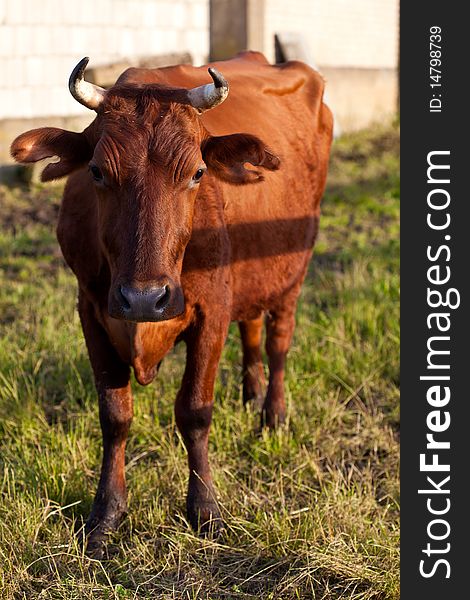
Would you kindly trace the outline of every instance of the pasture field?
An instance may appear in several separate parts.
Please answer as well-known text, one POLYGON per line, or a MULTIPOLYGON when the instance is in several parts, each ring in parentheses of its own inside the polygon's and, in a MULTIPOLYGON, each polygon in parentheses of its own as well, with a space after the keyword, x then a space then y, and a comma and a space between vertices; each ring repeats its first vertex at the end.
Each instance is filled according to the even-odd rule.
POLYGON ((135 384, 135 416, 127 451, 129 516, 112 540, 110 560, 99 562, 86 558, 74 534, 89 511, 99 475, 101 444, 96 397, 76 308, 76 282, 64 265, 54 235, 61 186, 0 189, 0 324, 0 599, 53 599, 304 599, 399 600, 399 531, 399 407, 398 335, 399 269, 399 215, 398 129, 386 126, 344 137, 335 142, 317 246, 297 311, 297 328, 287 367, 288 426, 276 432, 257 434, 258 416, 241 405, 241 348, 236 324, 232 324, 220 368, 210 440, 210 457, 221 509, 227 523, 224 537, 217 541, 195 537, 184 518, 187 470, 185 449, 175 427, 173 404, 183 369, 184 347, 179 347, 164 361, 158 379, 145 389, 135 384))

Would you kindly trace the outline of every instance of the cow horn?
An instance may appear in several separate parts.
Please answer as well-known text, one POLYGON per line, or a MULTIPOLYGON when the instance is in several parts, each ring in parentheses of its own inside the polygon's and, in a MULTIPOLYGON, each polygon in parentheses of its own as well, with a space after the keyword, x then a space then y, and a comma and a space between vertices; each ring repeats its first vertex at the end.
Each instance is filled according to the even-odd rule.
POLYGON ((84 73, 90 57, 84 57, 75 67, 69 79, 69 89, 73 97, 80 103, 88 108, 96 111, 104 100, 106 91, 102 88, 84 80, 84 73))
POLYGON ((204 85, 188 90, 188 98, 191 105, 202 112, 210 109, 222 103, 227 97, 229 90, 229 85, 221 73, 214 68, 209 68, 208 71, 213 80, 213 83, 204 85))

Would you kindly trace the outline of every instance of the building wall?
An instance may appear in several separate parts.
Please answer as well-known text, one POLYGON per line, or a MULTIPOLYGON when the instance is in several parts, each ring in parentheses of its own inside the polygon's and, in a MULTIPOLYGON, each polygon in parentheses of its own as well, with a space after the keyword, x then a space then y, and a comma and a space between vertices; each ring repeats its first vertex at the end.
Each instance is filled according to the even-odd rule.
POLYGON ((336 132, 355 130, 389 119, 397 112, 398 86, 399 0, 290 0, 248 0, 265 3, 264 38, 264 49, 270 60, 274 59, 274 35, 278 33, 301 33, 305 46, 304 50, 309 62, 317 66, 326 80, 327 100, 335 115, 336 132))
POLYGON ((326 80, 327 102, 335 114, 335 133, 363 128, 373 123, 389 119, 396 114, 398 102, 398 82, 399 0, 210 0, 212 8, 224 12, 224 19, 212 19, 215 31, 211 31, 211 55, 219 59, 226 58, 228 49, 232 52, 235 45, 240 51, 246 43, 250 48, 264 52, 270 61, 275 61, 274 37, 277 33, 282 41, 283 59, 298 58, 319 69, 326 80), (227 16, 227 10, 234 14, 232 19, 227 16), (240 26, 240 13, 244 19, 240 26))
POLYGON ((76 63, 84 56, 90 56, 90 67, 123 59, 185 51, 190 51, 195 64, 203 64, 207 60, 209 48, 209 0, 0 0, 0 118, 29 118, 47 116, 66 116, 83 115, 88 111, 72 99, 67 87, 69 75, 76 63))
POLYGON ((266 52, 272 61, 274 57, 274 34, 281 32, 294 32, 303 34, 313 59, 317 64, 326 67, 342 67, 392 69, 397 68, 398 52, 398 36, 399 0, 262 0, 265 4, 264 43, 266 52))

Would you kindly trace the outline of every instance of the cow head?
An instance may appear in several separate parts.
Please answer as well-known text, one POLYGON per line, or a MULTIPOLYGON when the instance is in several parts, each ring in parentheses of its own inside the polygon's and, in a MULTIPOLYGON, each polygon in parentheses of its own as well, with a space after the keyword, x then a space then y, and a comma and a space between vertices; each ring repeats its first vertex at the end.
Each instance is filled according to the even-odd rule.
POLYGON ((75 99, 98 114, 94 122, 80 134, 54 128, 41 128, 24 133, 14 141, 11 148, 12 155, 18 162, 33 162, 56 155, 60 161, 47 165, 42 174, 42 180, 46 181, 64 176, 81 167, 88 165, 87 176, 95 188, 98 211, 100 244, 109 266, 111 281, 108 299, 108 310, 112 317, 133 321, 159 321, 173 318, 184 311, 184 298, 180 279, 185 248, 191 236, 194 205, 206 173, 229 183, 240 185, 262 181, 263 177, 259 171, 245 168, 245 162, 271 170, 278 169, 279 161, 257 136, 239 133, 217 137, 211 136, 200 121, 200 114, 224 101, 228 93, 228 85, 223 76, 214 69, 208 69, 214 83, 191 89, 174 88, 153 84, 118 84, 107 91, 84 80, 84 72, 88 61, 86 57, 74 68, 68 85, 75 99))

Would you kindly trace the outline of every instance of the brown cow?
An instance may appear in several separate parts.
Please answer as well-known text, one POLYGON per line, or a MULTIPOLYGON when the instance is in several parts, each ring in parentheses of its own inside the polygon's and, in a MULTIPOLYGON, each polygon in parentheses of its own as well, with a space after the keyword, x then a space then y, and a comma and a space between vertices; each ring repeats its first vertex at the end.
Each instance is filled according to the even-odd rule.
POLYGON ((262 316, 266 315, 266 348, 269 364, 269 382, 262 409, 262 422, 271 428, 285 419, 283 380, 285 361, 294 329, 296 303, 318 229, 321 196, 325 185, 332 130, 332 115, 322 101, 324 84, 321 76, 300 61, 271 66, 260 53, 244 53, 232 60, 215 64, 209 71, 214 83, 207 84, 207 69, 184 65, 160 69, 128 69, 108 91, 86 82, 83 75, 88 59, 79 62, 70 79, 70 90, 77 100, 98 114, 92 124, 80 134, 53 128, 41 128, 24 133, 12 143, 12 156, 20 162, 33 162, 56 155, 60 160, 43 169, 43 182, 69 174, 56 232, 65 258, 79 280, 79 312, 98 391, 104 453, 97 494, 86 526, 89 552, 100 557, 105 550, 106 534, 116 528, 126 511, 125 445, 133 414, 129 367, 133 368, 137 381, 144 386, 152 381, 163 358, 176 342, 184 340, 187 346, 186 367, 175 407, 176 421, 188 449, 189 475, 187 514, 192 527, 207 532, 220 522, 208 461, 208 439, 213 403, 214 379, 231 319, 239 322, 243 347, 243 399, 259 401, 264 386, 261 350, 262 316))

